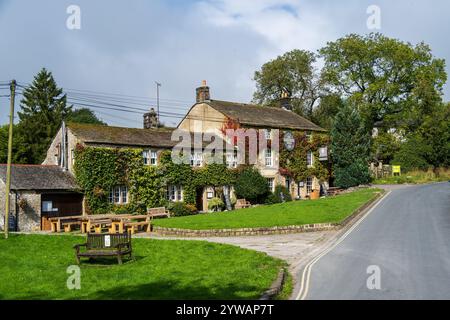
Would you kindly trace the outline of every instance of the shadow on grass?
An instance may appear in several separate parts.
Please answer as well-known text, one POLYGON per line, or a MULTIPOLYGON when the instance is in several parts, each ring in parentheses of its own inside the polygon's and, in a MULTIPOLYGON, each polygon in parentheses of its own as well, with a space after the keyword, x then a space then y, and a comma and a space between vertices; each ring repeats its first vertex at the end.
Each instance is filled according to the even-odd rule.
POLYGON ((111 289, 98 291, 89 295, 89 299, 100 300, 107 300, 111 299, 126 300, 128 299, 143 300, 151 299, 156 300, 160 299, 169 300, 175 300, 179 299, 186 300, 194 300, 205 299, 209 300, 220 299, 225 299, 229 300, 236 299, 258 299, 260 295, 260 288, 252 286, 240 286, 235 284, 203 286, 198 284, 192 283, 188 286, 180 286, 177 282, 160 281, 145 284, 116 287, 111 289))

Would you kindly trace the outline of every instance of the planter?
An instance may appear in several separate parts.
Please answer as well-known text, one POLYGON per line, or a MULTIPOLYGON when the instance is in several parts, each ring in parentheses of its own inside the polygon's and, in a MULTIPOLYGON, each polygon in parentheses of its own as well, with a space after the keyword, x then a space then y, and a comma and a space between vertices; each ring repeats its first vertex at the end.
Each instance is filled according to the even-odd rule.
POLYGON ((311 193, 311 197, 310 195, 311 200, 316 200, 320 198, 320 190, 313 190, 311 193))

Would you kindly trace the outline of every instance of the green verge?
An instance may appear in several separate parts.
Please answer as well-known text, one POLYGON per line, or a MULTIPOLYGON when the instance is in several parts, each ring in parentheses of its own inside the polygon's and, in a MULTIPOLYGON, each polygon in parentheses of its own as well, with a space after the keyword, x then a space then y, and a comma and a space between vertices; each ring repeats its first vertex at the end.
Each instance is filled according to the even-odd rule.
POLYGON ((314 201, 297 201, 280 204, 261 206, 236 211, 202 214, 191 216, 166 219, 159 219, 154 221, 155 226, 171 228, 198 230, 232 229, 243 228, 259 228, 281 226, 291 226, 321 223, 338 223, 348 217, 358 208, 375 197, 382 190, 369 188, 338 196, 321 199, 314 201))
POLYGON ((276 278, 280 269, 287 266, 284 261, 270 257, 265 254, 232 246, 196 241, 133 239, 133 248, 136 258, 136 262, 128 262, 121 266, 117 265, 115 260, 104 260, 102 264, 86 262, 81 265, 81 290, 69 290, 66 285, 68 277, 67 267, 75 263, 73 245, 85 241, 84 237, 71 236, 27 235, 12 235, 8 240, 1 238, 0 243, 0 299, 258 299, 271 285, 276 278))

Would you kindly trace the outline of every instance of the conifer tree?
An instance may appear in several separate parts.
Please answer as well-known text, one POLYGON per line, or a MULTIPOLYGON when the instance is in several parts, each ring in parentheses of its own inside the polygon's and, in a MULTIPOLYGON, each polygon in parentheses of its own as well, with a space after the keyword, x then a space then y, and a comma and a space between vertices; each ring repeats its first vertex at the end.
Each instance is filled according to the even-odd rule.
POLYGON ((35 77, 31 85, 24 89, 23 96, 21 103, 21 111, 18 113, 20 121, 18 128, 18 133, 22 138, 23 147, 26 151, 25 159, 27 163, 41 163, 45 157, 45 154, 52 140, 60 127, 63 120, 71 111, 71 106, 67 106, 66 97, 61 88, 58 88, 52 73, 43 68, 35 77))
POLYGON ((332 141, 331 146, 335 184, 339 187, 347 188, 370 182, 369 163, 370 137, 362 121, 357 108, 351 107, 347 104, 337 113, 331 132, 331 137, 332 141))

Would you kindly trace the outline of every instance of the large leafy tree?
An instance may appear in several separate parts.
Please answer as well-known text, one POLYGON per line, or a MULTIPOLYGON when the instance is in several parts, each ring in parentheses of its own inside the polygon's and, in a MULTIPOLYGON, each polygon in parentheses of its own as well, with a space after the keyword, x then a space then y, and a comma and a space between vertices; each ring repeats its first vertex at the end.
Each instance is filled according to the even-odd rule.
POLYGON ((43 68, 35 77, 31 85, 23 90, 23 98, 21 102, 21 111, 18 112, 20 122, 18 126, 18 133, 22 139, 23 146, 26 151, 24 157, 25 162, 30 163, 40 163, 44 158, 49 145, 60 127, 62 122, 71 111, 71 106, 67 106, 66 97, 61 88, 58 88, 52 73, 43 68))
POLYGON ((282 55, 264 64, 259 71, 255 71, 254 78, 256 82, 257 89, 254 95, 254 102, 265 105, 272 106, 279 106, 279 102, 282 97, 283 93, 286 93, 290 99, 294 111, 311 119, 314 106, 319 97, 321 85, 319 77, 314 66, 316 59, 316 54, 302 50, 293 50, 282 55))
POLYGON ((81 109, 74 110, 69 113, 67 117, 67 122, 71 122, 80 123, 91 124, 106 125, 106 123, 105 123, 99 119, 93 111, 87 108, 79 108, 81 109))
MULTIPOLYGON (((26 163, 26 157, 27 151, 24 146, 22 136, 17 133, 17 125, 15 125, 13 129, 13 135, 12 158, 12 163, 26 163)), ((9 125, 0 126, 0 163, 6 163, 8 158, 8 145, 9 129, 9 125)))
POLYGON ((367 183, 371 180, 368 167, 370 143, 370 137, 362 121, 358 111, 346 101, 346 105, 338 112, 331 131, 331 152, 333 163, 333 167, 336 185, 345 188, 367 183))
POLYGON ((446 81, 445 60, 434 58, 429 47, 422 42, 415 46, 378 34, 371 34, 364 36, 352 34, 330 43, 319 51, 325 62, 322 75, 331 90, 347 98, 356 101, 366 125, 370 130, 374 125, 387 129, 401 127, 408 131, 414 131, 420 126, 422 115, 431 114, 433 110, 441 101, 442 87, 446 81))

